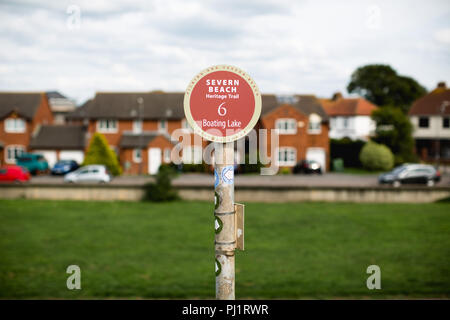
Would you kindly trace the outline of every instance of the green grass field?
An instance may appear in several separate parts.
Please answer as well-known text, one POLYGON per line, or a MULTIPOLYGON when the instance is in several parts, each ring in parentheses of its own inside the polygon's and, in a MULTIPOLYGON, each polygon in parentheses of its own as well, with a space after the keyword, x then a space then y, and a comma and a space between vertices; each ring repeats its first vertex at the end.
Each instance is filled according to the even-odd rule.
MULTIPOLYGON (((101 202, 0 200, 0 298, 214 298, 213 204, 204 202, 178 202, 166 204, 119 202, 101 202), (73 264, 81 266, 81 290, 69 291, 66 287, 66 267, 73 264)), ((249 203, 246 207, 246 251, 236 253, 236 298, 388 298, 392 297, 409 298, 421 297, 448 298, 450 294, 450 203, 422 204, 362 204, 322 203, 266 204, 249 203), (381 290, 368 290, 366 286, 366 268, 373 263, 381 267, 381 290)))

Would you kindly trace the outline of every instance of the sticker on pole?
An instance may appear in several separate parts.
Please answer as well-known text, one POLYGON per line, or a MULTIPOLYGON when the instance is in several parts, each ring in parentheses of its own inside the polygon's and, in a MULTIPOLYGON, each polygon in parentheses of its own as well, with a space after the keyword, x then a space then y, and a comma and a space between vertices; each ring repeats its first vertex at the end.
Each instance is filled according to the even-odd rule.
POLYGON ((222 169, 222 171, 221 175, 222 181, 226 184, 232 184, 234 180, 234 167, 232 166, 227 166, 222 169))
POLYGON ((195 133, 210 141, 219 142, 224 143, 234 141, 248 134, 258 121, 261 111, 261 95, 255 82, 248 74, 236 67, 227 65, 220 65, 210 67, 202 71, 193 78, 189 84, 184 96, 184 109, 186 118, 195 133))

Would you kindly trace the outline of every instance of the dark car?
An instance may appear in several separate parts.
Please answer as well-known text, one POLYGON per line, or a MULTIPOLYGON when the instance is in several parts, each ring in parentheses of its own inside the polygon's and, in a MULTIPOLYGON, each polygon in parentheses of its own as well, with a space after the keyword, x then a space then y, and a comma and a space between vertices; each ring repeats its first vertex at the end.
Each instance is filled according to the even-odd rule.
POLYGON ((51 174, 54 175, 63 175, 76 170, 80 167, 79 166, 77 162, 73 160, 60 160, 55 164, 51 170, 51 174))
POLYGON ((293 173, 297 174, 298 173, 315 173, 322 174, 322 168, 319 162, 312 160, 302 160, 295 165, 293 169, 293 173))
POLYGON ((439 172, 434 167, 430 165, 416 164, 406 164, 395 168, 391 171, 380 175, 379 178, 379 184, 391 184, 395 187, 398 187, 403 184, 425 184, 432 187, 435 183, 439 182, 441 177, 439 172))
POLYGON ((23 154, 16 159, 16 164, 20 166, 24 167, 33 175, 44 172, 48 172, 49 166, 48 167, 48 162, 46 160, 42 155, 38 154, 23 154))
POLYGON ((14 165, 8 165, 10 166, 5 166, 0 168, 0 182, 24 182, 29 180, 30 178, 30 174, 26 168, 20 166, 14 165))

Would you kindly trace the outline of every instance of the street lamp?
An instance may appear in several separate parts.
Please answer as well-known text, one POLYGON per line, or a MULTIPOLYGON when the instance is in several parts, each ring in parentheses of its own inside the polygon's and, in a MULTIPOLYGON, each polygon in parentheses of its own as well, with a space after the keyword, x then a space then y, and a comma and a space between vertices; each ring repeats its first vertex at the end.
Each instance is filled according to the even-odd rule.
POLYGON ((440 164, 440 126, 444 125, 443 124, 444 115, 446 107, 450 105, 450 102, 446 100, 444 101, 443 101, 440 107, 441 122, 438 126, 437 145, 437 152, 436 156, 437 160, 437 167, 439 170, 440 164))
POLYGON ((143 108, 144 100, 142 97, 138 97, 137 100, 137 102, 139 106, 138 119, 140 123, 139 141, 138 141, 140 152, 139 172, 139 175, 142 175, 142 171, 143 153, 143 127, 143 108))

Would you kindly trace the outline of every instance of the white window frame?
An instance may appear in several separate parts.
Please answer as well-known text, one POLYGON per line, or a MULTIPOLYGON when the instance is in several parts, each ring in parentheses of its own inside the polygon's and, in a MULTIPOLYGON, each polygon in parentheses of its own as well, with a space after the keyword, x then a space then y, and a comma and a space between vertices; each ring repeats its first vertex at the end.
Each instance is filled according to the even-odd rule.
POLYGON ((101 133, 117 133, 118 131, 118 121, 115 119, 101 119, 97 120, 97 131, 101 133), (110 127, 110 123, 111 124, 114 123, 115 125, 110 127), (106 127, 105 125, 106 123, 106 127))
POLYGON ((314 113, 312 114, 310 114, 308 121, 308 133, 311 134, 320 134, 321 132, 321 122, 322 120, 320 116, 314 113), (311 128, 311 124, 315 124, 319 126, 316 128, 311 128))
POLYGON ((275 130, 276 128, 278 134, 281 135, 296 134, 297 132, 297 120, 293 118, 280 118, 275 120, 275 130))
POLYGON ((135 119, 134 121, 133 119, 133 133, 142 133, 143 129, 143 121, 139 119, 135 119))
MULTIPOLYGON (((26 152, 26 149, 24 145, 9 145, 7 146, 6 146, 4 151, 5 153, 4 158, 5 156, 5 162, 11 164, 15 164, 16 162, 16 157, 14 157, 14 159, 9 158, 9 150, 12 149, 20 149, 22 150, 20 154, 22 154, 26 152)), ((16 152, 13 153, 16 154, 16 152)))
POLYGON ((187 146, 183 148, 182 158, 182 162, 188 164, 201 164, 202 160, 203 150, 201 146, 187 146))
POLYGON ((6 118, 4 122, 4 128, 5 132, 10 133, 22 133, 26 132, 26 122, 24 119, 20 118, 6 118), (20 122, 21 126, 17 126, 20 122))
POLYGON ((165 148, 163 152, 163 158, 165 163, 170 163, 171 161, 171 153, 172 149, 170 148, 165 148))
POLYGON ((183 119, 181 122, 182 131, 183 129, 186 132, 192 132, 192 128, 191 127, 186 119, 183 119))
POLYGON ((276 158, 278 166, 295 166, 297 162, 297 152, 296 148, 292 147, 281 147, 277 148, 277 154, 276 152, 277 158, 276 158), (293 152, 290 154, 293 155, 292 159, 286 159, 280 160, 280 153, 284 152, 283 153, 289 152, 293 152))
POLYGON ((141 163, 142 161, 142 149, 138 148, 134 148, 136 149, 133 149, 132 154, 133 162, 136 163, 141 163), (139 156, 138 157, 138 152, 141 155, 139 156))
POLYGON ((158 123, 158 131, 163 132, 167 132, 168 130, 168 121, 166 120, 159 120, 158 123), (164 129, 162 126, 163 122, 164 124, 164 129))

